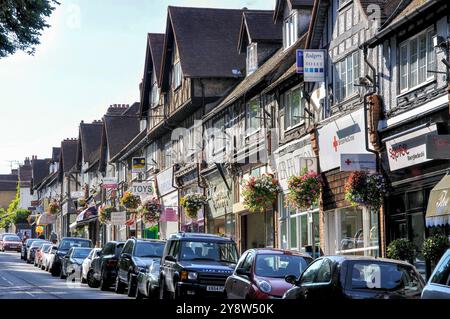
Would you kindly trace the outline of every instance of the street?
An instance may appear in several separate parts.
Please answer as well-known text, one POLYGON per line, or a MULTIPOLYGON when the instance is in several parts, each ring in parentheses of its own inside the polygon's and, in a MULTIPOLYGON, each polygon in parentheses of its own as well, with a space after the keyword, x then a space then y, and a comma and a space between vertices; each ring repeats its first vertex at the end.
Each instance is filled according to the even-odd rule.
POLYGON ((128 299, 127 294, 120 295, 116 294, 113 290, 104 292, 99 289, 95 289, 89 288, 87 284, 82 284, 78 281, 73 283, 52 276, 48 273, 35 267, 31 264, 28 264, 20 259, 20 253, 4 252, 0 254, 0 299, 128 299))

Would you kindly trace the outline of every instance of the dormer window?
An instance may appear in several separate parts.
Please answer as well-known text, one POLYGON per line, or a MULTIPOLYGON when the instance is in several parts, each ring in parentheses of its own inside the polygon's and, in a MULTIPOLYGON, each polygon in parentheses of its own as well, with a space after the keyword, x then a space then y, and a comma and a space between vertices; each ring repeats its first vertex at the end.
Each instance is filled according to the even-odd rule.
POLYGON ((283 26, 283 47, 286 49, 293 45, 297 40, 298 38, 298 16, 296 11, 295 11, 286 19, 285 20, 283 26))
POLYGON ((151 93, 151 106, 154 107, 158 105, 159 105, 160 96, 160 92, 156 81, 154 84, 153 82, 151 93))
POLYGON ((257 43, 251 43, 251 44, 247 46, 247 76, 253 73, 258 67, 257 48, 257 43))
POLYGON ((175 89, 181 86, 182 78, 182 74, 181 65, 180 61, 178 61, 174 63, 173 68, 173 88, 175 89))

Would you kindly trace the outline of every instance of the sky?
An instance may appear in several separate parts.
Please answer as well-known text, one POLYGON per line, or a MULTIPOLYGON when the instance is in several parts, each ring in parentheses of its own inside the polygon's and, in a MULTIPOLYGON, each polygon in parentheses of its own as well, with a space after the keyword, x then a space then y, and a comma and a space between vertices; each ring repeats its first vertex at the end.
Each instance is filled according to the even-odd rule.
POLYGON ((198 7, 266 9, 270 10, 274 8, 275 0, 59 0, 60 4, 47 21, 52 26, 43 32, 40 45, 36 47, 36 55, 30 56, 21 52, 0 60, 0 174, 7 174, 27 157, 49 158, 53 147, 59 147, 64 138, 78 138, 78 126, 81 121, 90 122, 101 118, 111 104, 131 104, 139 101, 139 86, 143 73, 147 37, 147 33, 165 32, 167 5, 198 7))

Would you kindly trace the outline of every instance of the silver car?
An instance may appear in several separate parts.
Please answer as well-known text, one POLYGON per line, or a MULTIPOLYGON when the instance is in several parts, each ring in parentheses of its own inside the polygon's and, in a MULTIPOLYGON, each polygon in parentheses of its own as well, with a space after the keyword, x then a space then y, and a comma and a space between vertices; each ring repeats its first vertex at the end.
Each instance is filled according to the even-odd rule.
POLYGON ((422 293, 422 299, 450 299, 450 249, 448 249, 439 262, 429 280, 422 293))

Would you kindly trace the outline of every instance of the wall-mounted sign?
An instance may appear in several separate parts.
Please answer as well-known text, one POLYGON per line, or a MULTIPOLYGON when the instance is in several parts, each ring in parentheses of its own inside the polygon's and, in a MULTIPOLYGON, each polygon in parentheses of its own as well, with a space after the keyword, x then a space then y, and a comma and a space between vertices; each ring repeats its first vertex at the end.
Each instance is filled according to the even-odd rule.
POLYGON ((117 183, 117 179, 114 177, 104 177, 102 181, 102 188, 107 189, 117 189, 118 185, 117 183))
POLYGON ((297 141, 292 142, 281 147, 274 151, 271 160, 271 167, 273 171, 277 173, 277 177, 281 187, 284 191, 288 189, 288 181, 291 176, 299 176, 304 170, 316 172, 318 171, 317 159, 312 149, 309 136, 308 136, 297 141))
POLYGON ((172 167, 168 169, 167 169, 156 176, 157 183, 159 195, 163 196, 169 193, 176 191, 176 188, 173 187, 173 169, 172 167))
POLYGON ((213 218, 227 214, 232 212, 232 204, 231 195, 224 181, 221 176, 217 176, 210 181, 211 185, 209 188, 209 196, 208 205, 209 211, 213 218))
MULTIPOLYGON (((364 122, 364 117, 363 108, 356 111, 336 119, 318 130, 318 134, 320 153, 320 167, 323 173, 324 172, 340 167, 341 163, 341 154, 372 154, 365 149, 364 122)), ((373 145, 368 146, 373 150, 373 145)))
POLYGON ((324 82, 325 76, 325 50, 297 50, 297 73, 304 74, 304 82, 324 82))
POLYGON ((178 220, 177 211, 173 208, 165 208, 163 212, 160 217, 160 222, 177 222, 178 220))
POLYGON ((71 192, 71 198, 74 199, 84 198, 85 195, 84 191, 73 191, 75 192, 71 192))
POLYGON ((111 225, 125 225, 127 220, 126 216, 126 212, 112 212, 111 215, 111 225))
POLYGON ((154 194, 154 189, 153 182, 151 181, 147 181, 143 182, 133 182, 131 187, 131 191, 133 194, 134 195, 142 196, 142 197, 155 195, 154 194))
POLYGON ((450 135, 428 135, 426 141, 427 159, 450 159, 450 135))
POLYGON ((361 171, 376 172, 376 154, 341 154, 341 162, 340 171, 361 171))
POLYGON ((133 158, 132 159, 132 173, 145 173, 146 171, 146 158, 144 157, 135 157, 133 158))
POLYGON ((437 126, 434 124, 424 128, 415 130, 407 134, 385 140, 390 169, 392 171, 418 164, 430 161, 427 156, 427 135, 437 135, 437 126))

